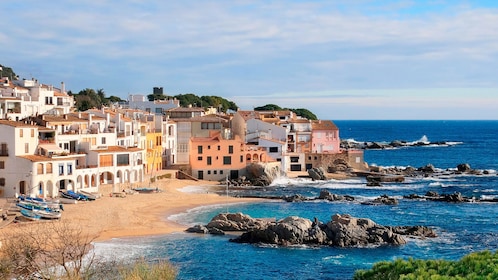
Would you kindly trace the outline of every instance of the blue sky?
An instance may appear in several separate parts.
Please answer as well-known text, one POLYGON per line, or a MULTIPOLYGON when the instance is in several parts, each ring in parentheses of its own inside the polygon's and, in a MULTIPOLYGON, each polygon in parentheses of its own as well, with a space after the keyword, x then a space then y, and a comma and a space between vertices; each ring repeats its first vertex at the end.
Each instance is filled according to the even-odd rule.
POLYGON ((104 89, 107 96, 114 95, 126 99, 129 94, 150 94, 154 86, 162 86, 168 95, 191 93, 199 95, 218 95, 233 101, 244 110, 271 103, 290 108, 307 108, 323 119, 498 119, 498 1, 369 1, 365 0, 309 1, 255 1, 241 0, 197 1, 85 0, 19 1, 7 0, 1 4, 0 15, 3 23, 0 32, 0 63, 12 67, 21 78, 35 78, 43 83, 57 85, 64 81, 67 89, 77 92, 85 88, 104 89))

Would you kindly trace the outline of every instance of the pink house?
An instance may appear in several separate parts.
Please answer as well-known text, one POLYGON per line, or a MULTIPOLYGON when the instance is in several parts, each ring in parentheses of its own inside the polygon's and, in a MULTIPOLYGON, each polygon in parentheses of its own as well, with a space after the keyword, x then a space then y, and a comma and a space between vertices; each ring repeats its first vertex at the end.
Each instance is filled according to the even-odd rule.
POLYGON ((327 120, 317 120, 312 122, 312 133, 311 137, 312 147, 312 153, 331 153, 331 154, 340 152, 340 145, 339 130, 335 124, 331 121, 327 120))

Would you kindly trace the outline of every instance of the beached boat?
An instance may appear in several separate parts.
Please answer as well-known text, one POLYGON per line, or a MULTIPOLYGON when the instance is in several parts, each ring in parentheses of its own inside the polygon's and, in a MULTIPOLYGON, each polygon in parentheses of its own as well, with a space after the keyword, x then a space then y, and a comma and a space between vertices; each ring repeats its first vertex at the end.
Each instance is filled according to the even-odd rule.
POLYGON ((31 211, 36 214, 42 218, 43 219, 57 219, 61 218, 62 214, 62 213, 57 211, 53 211, 39 210, 36 209, 31 211))
POLYGON ((101 198, 101 194, 100 193, 96 193, 88 192, 80 190, 80 191, 77 192, 86 196, 91 200, 95 200, 96 199, 101 198))
POLYGON ((73 191, 69 190, 65 192, 64 191, 60 191, 60 193, 61 197, 78 200, 83 201, 89 200, 87 199, 89 198, 84 195, 76 193, 73 191))
POLYGON ((77 200, 72 198, 60 197, 59 199, 60 203, 65 204, 75 204, 79 201, 77 200))
POLYGON ((61 208, 59 204, 57 208, 52 208, 44 206, 46 205, 41 205, 24 201, 20 201, 15 205, 18 206, 21 210, 27 210, 32 212, 45 219, 57 219, 61 217, 61 211, 60 213, 61 208))
POLYGON ((25 219, 34 221, 39 220, 40 220, 41 216, 37 214, 32 211, 25 209, 21 209, 20 212, 25 219))
POLYGON ((153 193, 159 191, 155 188, 149 188, 143 187, 145 188, 134 188, 133 190, 139 193, 153 193))

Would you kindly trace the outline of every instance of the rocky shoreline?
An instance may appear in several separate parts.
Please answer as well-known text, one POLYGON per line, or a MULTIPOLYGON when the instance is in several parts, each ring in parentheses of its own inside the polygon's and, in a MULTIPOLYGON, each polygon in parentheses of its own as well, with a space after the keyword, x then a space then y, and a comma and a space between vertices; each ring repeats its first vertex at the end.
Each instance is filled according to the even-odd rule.
POLYGON ((308 245, 342 247, 357 247, 391 245, 402 245, 407 243, 407 238, 433 238, 438 236, 433 229, 423 226, 388 226, 380 225, 369 219, 353 217, 347 214, 342 215, 338 214, 333 215, 330 221, 323 223, 314 218, 314 220, 293 216, 288 217, 278 221, 274 219, 256 219, 241 213, 223 213, 217 215, 206 225, 197 225, 186 230, 187 232, 208 234, 223 234, 227 232, 243 232, 240 236, 230 239, 231 242, 242 243, 257 243, 283 246, 300 245, 308 245))

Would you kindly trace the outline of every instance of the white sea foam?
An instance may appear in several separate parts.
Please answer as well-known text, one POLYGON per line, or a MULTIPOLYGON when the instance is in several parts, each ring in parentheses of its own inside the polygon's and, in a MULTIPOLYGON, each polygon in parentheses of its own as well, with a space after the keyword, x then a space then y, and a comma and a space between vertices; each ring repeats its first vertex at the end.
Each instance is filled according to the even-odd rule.
POLYGON ((309 184, 313 182, 311 178, 290 178, 283 176, 275 178, 270 185, 271 186, 290 185, 296 185, 309 184))

